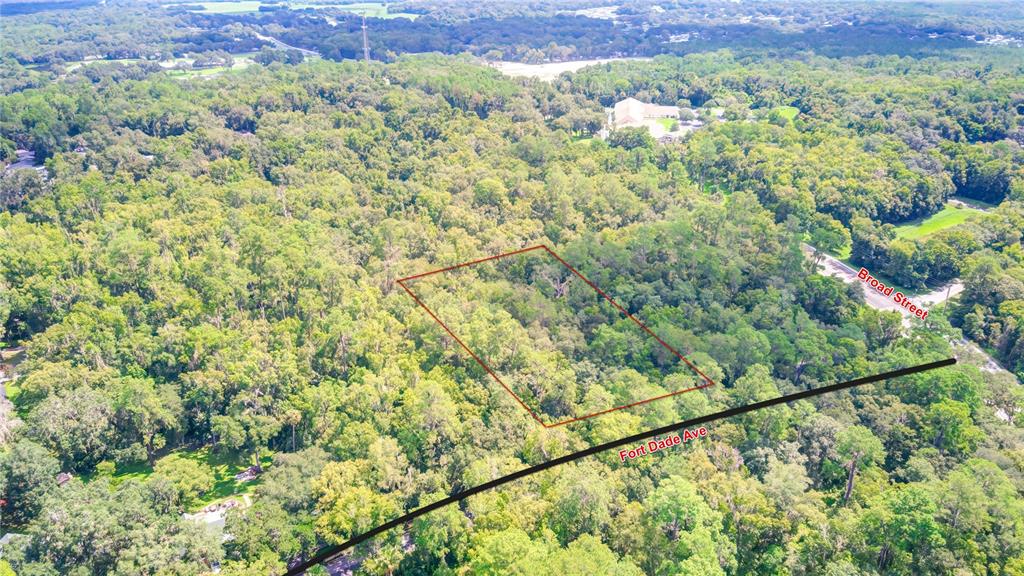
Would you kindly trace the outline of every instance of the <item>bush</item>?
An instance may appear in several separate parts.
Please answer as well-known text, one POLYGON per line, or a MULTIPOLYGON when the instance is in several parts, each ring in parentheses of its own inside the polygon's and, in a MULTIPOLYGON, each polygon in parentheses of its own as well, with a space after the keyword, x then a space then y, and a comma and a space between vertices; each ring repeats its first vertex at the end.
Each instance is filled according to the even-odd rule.
POLYGON ((215 482, 212 470, 207 466, 186 457, 176 454, 171 454, 157 462, 154 473, 171 481, 177 491, 179 503, 186 506, 212 490, 215 482))

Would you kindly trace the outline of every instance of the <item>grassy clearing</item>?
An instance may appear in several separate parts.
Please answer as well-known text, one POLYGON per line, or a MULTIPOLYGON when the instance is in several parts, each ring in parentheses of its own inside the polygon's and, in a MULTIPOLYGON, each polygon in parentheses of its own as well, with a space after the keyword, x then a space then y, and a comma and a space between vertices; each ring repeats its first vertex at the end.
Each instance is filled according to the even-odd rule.
MULTIPOLYGON (((262 482, 260 478, 247 482, 237 482, 234 476, 251 466, 251 460, 247 455, 229 454, 212 451, 209 446, 196 450, 178 450, 171 453, 193 461, 209 470, 214 478, 214 486, 209 492, 196 499, 191 508, 195 511, 215 502, 250 492, 262 482)), ((104 474, 96 471, 82 478, 88 482, 104 477, 109 478, 113 488, 128 480, 146 481, 154 472, 153 468, 143 461, 129 464, 118 464, 113 474, 104 474)), ((261 456, 261 464, 265 470, 272 463, 272 453, 261 456)))
MULTIPOLYGON (((260 478, 248 482, 240 483, 235 480, 234 476, 248 468, 251 464, 250 459, 246 456, 213 452, 207 447, 197 451, 185 452, 180 452, 181 455, 198 463, 211 468, 215 479, 215 483, 213 489, 197 501, 197 507, 205 506, 213 502, 236 495, 250 492, 262 482, 260 478)), ((261 457, 261 465, 264 469, 271 465, 272 459, 272 454, 267 454, 261 457)))
POLYGON ((657 123, 661 125, 665 130, 671 132, 676 125, 677 127, 678 121, 672 118, 658 118, 657 123))
POLYGON ((219 66, 215 67, 187 70, 176 70, 172 69, 167 71, 168 76, 178 78, 187 78, 208 77, 213 76, 236 69, 235 67, 219 66))
POLYGON ((218 66, 214 67, 185 70, 177 69, 169 69, 166 71, 169 76, 181 79, 187 78, 208 77, 218 75, 225 72, 235 72, 246 68, 254 64, 254 61, 249 57, 242 55, 236 55, 232 66, 218 66))
POLYGON ((981 211, 973 208, 956 207, 948 204, 939 212, 926 218, 918 219, 896 227, 897 237, 911 240, 923 238, 947 228, 955 226, 964 222, 970 217, 975 214, 981 213, 981 211))
POLYGON ((8 382, 4 385, 7 398, 14 406, 14 413, 20 419, 24 421, 28 416, 29 411, 27 407, 19 405, 18 398, 21 391, 16 382, 13 380, 8 382))
POLYGON ((795 107, 789 106, 781 106, 774 108, 774 111, 782 117, 789 121, 794 120, 799 113, 799 109, 795 107))

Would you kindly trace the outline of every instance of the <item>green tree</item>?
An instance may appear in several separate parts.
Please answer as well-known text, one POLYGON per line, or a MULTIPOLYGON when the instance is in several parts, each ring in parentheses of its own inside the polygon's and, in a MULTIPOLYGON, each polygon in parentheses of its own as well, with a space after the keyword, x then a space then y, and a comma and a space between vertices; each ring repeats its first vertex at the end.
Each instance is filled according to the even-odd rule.
POLYGON ((719 560, 720 556, 727 555, 734 550, 732 543, 722 532, 722 515, 709 507, 692 483, 676 475, 664 480, 645 502, 644 523, 647 528, 646 536, 647 542, 645 572, 651 574, 708 575, 727 574, 719 560))
POLYGON ((150 466, 154 465, 157 451, 166 445, 166 435, 179 429, 183 411, 182 403, 174 386, 168 384, 157 386, 151 379, 125 378, 116 385, 113 394, 114 421, 121 438, 136 439, 144 446, 147 460, 150 466))
POLYGON ((253 561, 267 554, 273 554, 282 561, 288 561, 304 550, 304 543, 301 538, 301 532, 293 524, 293 520, 285 509, 275 502, 257 500, 254 505, 246 509, 233 509, 228 512, 225 523, 225 533, 231 534, 232 538, 224 546, 228 558, 253 561))
POLYGON ((627 127, 617 129, 611 132, 608 138, 608 142, 610 146, 633 150, 639 148, 644 148, 649 149, 654 147, 654 141, 647 128, 641 128, 627 127))
POLYGON ((14 443, 7 449, 0 452, 0 487, 3 495, 0 499, 4 501, 2 510, 6 519, 20 524, 36 517, 46 496, 57 487, 56 476, 60 471, 59 462, 43 447, 27 439, 21 439, 14 443))
POLYGON ((177 493, 177 501, 186 508, 213 489, 215 482, 215 478, 210 467, 193 459, 177 454, 171 454, 162 458, 155 464, 154 473, 167 479, 171 482, 177 493))
POLYGON ((246 450, 252 457, 253 465, 260 466, 260 456, 262 451, 267 445, 270 439, 277 435, 281 427, 279 420, 273 416, 264 414, 255 414, 244 411, 238 414, 226 415, 217 415, 212 418, 212 430, 218 439, 218 443, 232 450, 246 450))
POLYGON ((925 417, 925 432, 935 447, 944 453, 960 456, 971 454, 984 437, 984 433, 972 421, 969 408, 963 403, 954 400, 944 399, 932 405, 928 410, 925 417))
POLYGON ((76 479, 45 496, 41 513, 27 528, 30 541, 24 563, 41 562, 52 566, 59 574, 85 570, 88 574, 141 574, 168 571, 172 573, 195 573, 208 570, 211 563, 221 561, 222 553, 218 536, 190 520, 181 518, 176 511, 161 510, 158 496, 148 485, 134 481, 124 482, 114 491, 104 479, 84 484, 76 479))
POLYGON ((928 570, 929 554, 945 545, 940 527, 935 518, 937 507, 926 487, 905 484, 887 491, 876 496, 859 516, 857 523, 857 541, 852 547, 855 555, 863 566, 868 566, 881 573, 898 574, 918 574, 928 570))
POLYGON ((840 461, 847 469, 847 479, 843 497, 843 503, 848 501, 853 490, 856 472, 870 466, 884 458, 885 451, 881 441, 868 429, 862 426, 856 425, 841 430, 837 435, 835 449, 840 461))
POLYGON ((29 418, 31 435, 58 455, 65 469, 82 472, 88 470, 110 452, 113 429, 111 423, 113 412, 108 398, 102 392, 83 386, 73 391, 61 392, 48 397, 33 410, 29 418))
POLYGON ((510 528, 500 532, 486 532, 478 533, 473 540, 473 545, 469 551, 465 565, 471 573, 483 576, 523 576, 547 573, 546 562, 553 545, 550 541, 542 539, 534 540, 519 528, 510 528))

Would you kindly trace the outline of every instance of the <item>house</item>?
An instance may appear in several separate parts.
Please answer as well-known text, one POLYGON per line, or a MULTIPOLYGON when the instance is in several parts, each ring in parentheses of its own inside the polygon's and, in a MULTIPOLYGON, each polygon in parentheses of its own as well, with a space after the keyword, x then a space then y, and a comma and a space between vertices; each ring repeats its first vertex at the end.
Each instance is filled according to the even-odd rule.
POLYGON ((670 106, 646 103, 631 97, 616 103, 613 108, 608 110, 608 118, 605 129, 599 132, 598 136, 603 139, 608 137, 612 131, 626 127, 646 128, 652 137, 660 143, 668 143, 683 138, 688 134, 704 126, 707 121, 724 120, 724 108, 705 108, 695 109, 686 107, 670 106))
POLYGON ((613 111, 613 124, 614 128, 631 127, 643 127, 648 125, 647 121, 663 118, 669 118, 678 119, 680 110, 679 106, 668 106, 645 103, 631 97, 615 104, 613 111))

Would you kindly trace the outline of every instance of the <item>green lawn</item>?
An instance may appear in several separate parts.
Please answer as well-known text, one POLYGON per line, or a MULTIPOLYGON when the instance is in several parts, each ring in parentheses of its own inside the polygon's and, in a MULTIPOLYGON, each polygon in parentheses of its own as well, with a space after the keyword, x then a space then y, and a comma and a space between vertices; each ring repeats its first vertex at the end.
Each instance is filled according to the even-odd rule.
POLYGON ((230 67, 224 66, 220 66, 187 70, 169 69, 166 71, 169 76, 179 78, 190 78, 214 76, 226 72, 237 72, 255 63, 250 57, 240 54, 235 56, 233 65, 230 67))
POLYGON ((178 70, 172 69, 167 71, 168 76, 179 78, 190 78, 214 76, 237 68, 230 68, 223 66, 214 67, 188 70, 178 70))
POLYGON ((657 121, 666 131, 672 131, 674 126, 677 125, 678 121, 672 118, 658 118, 657 121))
POLYGON ((929 217, 912 221, 896 227, 897 237, 907 239, 919 239, 962 223, 975 214, 981 213, 981 211, 973 208, 965 208, 947 205, 941 211, 929 217))
MULTIPOLYGON (((248 455, 242 456, 213 452, 208 447, 197 451, 185 452, 179 452, 184 456, 199 463, 208 466, 212 469, 215 481, 213 490, 197 501, 197 508, 231 496, 250 492, 262 482, 260 478, 249 482, 239 483, 234 479, 234 475, 243 471, 251 465, 251 460, 248 455)), ((271 465, 273 455, 268 453, 261 457, 261 466, 265 469, 271 465)))
MULTIPOLYGON (((195 501, 191 509, 197 510, 210 504, 230 497, 251 492, 261 481, 260 477, 250 482, 237 482, 233 477, 251 465, 251 459, 246 455, 229 454, 212 451, 208 446, 197 450, 177 450, 172 452, 208 468, 213 475, 215 482, 212 490, 195 501)), ((110 478, 111 484, 115 487, 130 479, 144 481, 154 473, 153 468, 144 462, 124 465, 118 465, 113 473, 106 477, 110 478)), ((261 456, 261 464, 265 470, 272 463, 272 453, 261 456)), ((82 479, 87 482, 106 476, 97 470, 82 479)))
POLYGON ((782 117, 790 121, 792 121, 799 113, 799 109, 795 107, 791 106, 780 106, 773 109, 773 111, 777 113, 782 117))
POLYGON ((17 386, 16 381, 11 380, 5 384, 5 389, 7 398, 14 406, 14 411, 18 418, 24 420, 28 415, 28 411, 27 407, 19 406, 18 401, 18 397, 20 393, 20 388, 17 386))

